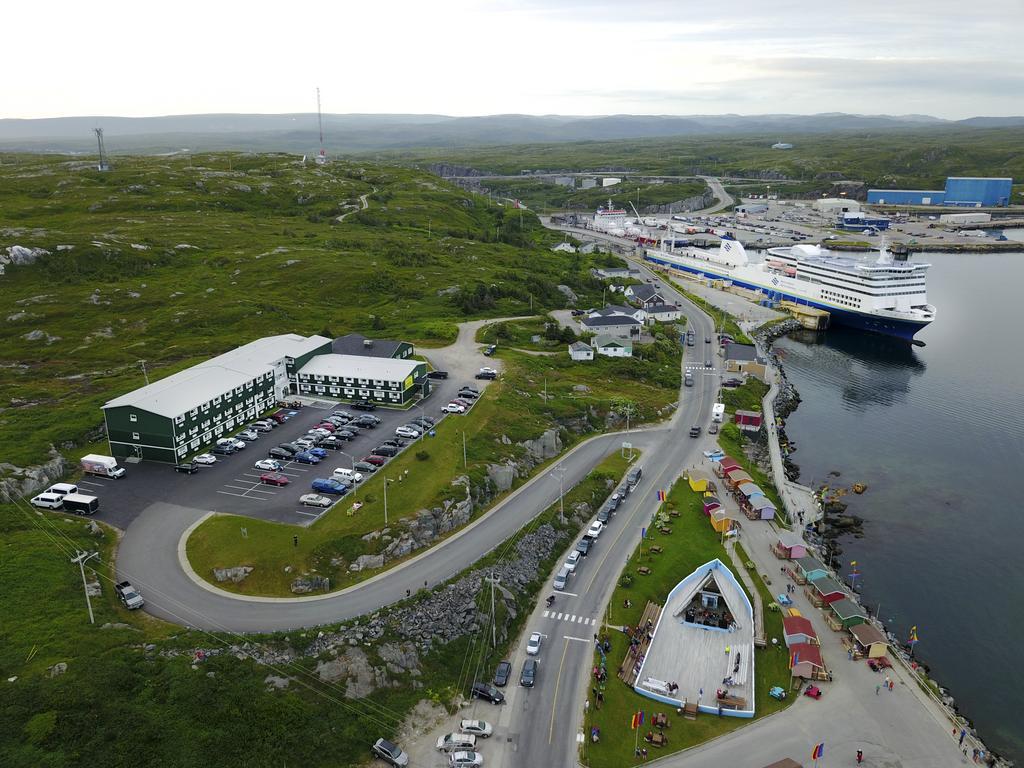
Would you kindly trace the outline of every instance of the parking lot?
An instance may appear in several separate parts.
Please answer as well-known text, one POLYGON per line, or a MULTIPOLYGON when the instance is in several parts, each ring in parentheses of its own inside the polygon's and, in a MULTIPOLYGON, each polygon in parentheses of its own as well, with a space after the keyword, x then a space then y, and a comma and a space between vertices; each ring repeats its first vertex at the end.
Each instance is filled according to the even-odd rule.
MULTIPOLYGON (((149 462, 126 464, 127 474, 119 480, 88 476, 79 481, 83 493, 99 496, 100 508, 95 517, 123 529, 147 506, 156 501, 169 501, 182 506, 305 526, 310 525, 333 507, 304 506, 298 501, 301 496, 312 492, 311 483, 315 478, 330 478, 336 468, 350 468, 386 440, 395 440, 395 429, 423 415, 439 421, 447 416, 440 411, 456 394, 461 386, 468 384, 481 391, 488 382, 454 377, 447 380, 432 380, 433 392, 419 405, 402 410, 379 407, 371 413, 382 421, 376 428, 361 430, 339 450, 327 450, 327 455, 316 465, 282 460, 279 472, 289 481, 286 485, 278 486, 262 483, 259 477, 267 471, 255 468, 256 461, 268 458, 269 448, 300 438, 333 411, 347 411, 357 416, 363 413, 330 401, 314 401, 299 409, 281 409, 289 415, 288 419, 232 455, 218 456, 215 464, 202 466, 195 474, 176 473, 171 465, 149 462)), ((370 478, 364 473, 365 479, 343 496, 329 496, 336 504, 358 502, 361 486, 370 478)), ((416 440, 407 440, 401 451, 416 450, 419 442, 428 442, 433 438, 427 433, 416 440)))

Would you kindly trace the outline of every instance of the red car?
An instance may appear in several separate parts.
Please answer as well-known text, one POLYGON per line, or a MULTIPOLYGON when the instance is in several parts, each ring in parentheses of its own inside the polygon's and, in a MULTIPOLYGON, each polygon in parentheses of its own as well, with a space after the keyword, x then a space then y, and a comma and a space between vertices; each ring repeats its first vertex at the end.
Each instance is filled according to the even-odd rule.
POLYGON ((289 484, 289 478, 282 474, 276 473, 265 473, 260 476, 260 483, 278 486, 283 486, 289 484))
POLYGON ((456 397, 449 401, 463 406, 468 409, 470 407, 471 403, 461 398, 456 397))
POLYGON ((324 422, 317 424, 314 428, 324 429, 329 431, 333 433, 337 429, 336 425, 330 422, 324 422))
POLYGON ((376 455, 368 455, 361 460, 379 467, 384 465, 386 461, 384 457, 376 455))
POLYGON ((816 686, 810 686, 804 691, 804 695, 808 696, 815 699, 820 699, 822 695, 821 689, 816 686))
POLYGON ((282 411, 273 413, 268 417, 273 420, 279 424, 283 424, 287 419, 287 415, 282 411))

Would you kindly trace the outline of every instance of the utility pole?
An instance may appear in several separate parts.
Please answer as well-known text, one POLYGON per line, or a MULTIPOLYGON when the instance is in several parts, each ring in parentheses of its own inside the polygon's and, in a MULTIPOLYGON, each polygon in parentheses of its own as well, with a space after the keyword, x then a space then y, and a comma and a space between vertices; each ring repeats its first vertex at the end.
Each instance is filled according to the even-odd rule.
POLYGON ((466 434, 464 430, 462 433, 462 441, 464 465, 464 468, 468 468, 468 464, 466 442, 466 434))
POLYGON ((486 577, 485 580, 490 584, 491 600, 491 612, 492 634, 492 647, 496 647, 496 621, 495 598, 495 585, 500 583, 500 577, 495 577, 492 572, 490 576, 486 577))
POLYGON ((389 479, 385 476, 383 477, 384 485, 383 495, 384 503, 384 521, 386 527, 388 524, 387 493, 387 488, 389 483, 389 479))
POLYGON ((88 591, 88 587, 85 576, 84 569, 84 563, 90 559, 99 556, 99 551, 89 553, 82 551, 77 551, 76 557, 71 559, 71 562, 79 564, 82 578, 90 621, 91 624, 95 624, 94 616, 88 591))
POLYGON ((149 385, 148 375, 146 369, 145 365, 146 361, 144 360, 139 360, 146 384, 149 385))
POLYGON ((559 483, 560 481, 559 504, 559 512, 560 522, 564 523, 564 475, 567 470, 561 463, 552 470, 558 473, 559 483))

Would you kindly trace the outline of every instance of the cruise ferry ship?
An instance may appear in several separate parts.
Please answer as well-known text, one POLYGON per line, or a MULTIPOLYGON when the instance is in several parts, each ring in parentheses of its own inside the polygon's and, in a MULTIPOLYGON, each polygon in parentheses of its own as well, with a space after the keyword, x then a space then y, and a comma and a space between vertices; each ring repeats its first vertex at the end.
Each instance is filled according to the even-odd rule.
POLYGON ((723 240, 717 252, 690 247, 682 251, 646 249, 643 258, 651 263, 711 279, 730 281, 734 285, 761 292, 766 299, 786 300, 827 310, 835 323, 912 340, 915 334, 935 319, 935 307, 927 302, 925 279, 929 264, 909 261, 906 254, 892 255, 883 243, 875 259, 863 259, 827 250, 819 245, 803 244, 769 249, 763 261, 752 261, 739 241, 723 240))

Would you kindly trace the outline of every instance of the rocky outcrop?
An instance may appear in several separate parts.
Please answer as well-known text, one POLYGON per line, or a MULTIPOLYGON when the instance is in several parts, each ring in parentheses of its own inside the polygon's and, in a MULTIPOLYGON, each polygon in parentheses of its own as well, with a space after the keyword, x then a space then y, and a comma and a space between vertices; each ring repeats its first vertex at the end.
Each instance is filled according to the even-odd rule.
POLYGON ((217 582, 224 582, 229 581, 235 583, 239 583, 245 579, 255 568, 247 566, 238 566, 227 568, 217 568, 213 569, 214 577, 217 582))
POLYGON ((557 429, 552 428, 547 430, 539 437, 533 440, 528 440, 520 444, 525 450, 527 454, 539 462, 556 456, 560 454, 562 450, 562 443, 557 429))
POLYGON ((0 254, 0 275, 4 274, 7 265, 30 265, 35 263, 39 257, 50 254, 50 252, 41 248, 30 248, 19 245, 14 245, 6 248, 6 254, 0 254))
POLYGON ((51 459, 45 463, 40 465, 24 468, 8 463, 0 463, 0 489, 6 497, 19 497, 31 495, 46 488, 62 479, 68 468, 67 460, 52 447, 50 451, 51 459))
POLYGON ((472 167, 443 163, 436 163, 425 166, 428 171, 443 178, 473 176, 473 177, 484 176, 483 172, 472 167))
POLYGON ((641 211, 642 214, 674 214, 692 211, 702 209, 711 206, 715 200, 713 193, 709 189, 702 195, 692 197, 666 204, 645 206, 641 211))
POLYGON ((295 594, 304 594, 316 591, 330 591, 330 581, 327 577, 306 575, 293 580, 290 586, 291 592, 295 594))
POLYGON ((514 462, 510 461, 505 463, 488 465, 487 470, 488 478, 497 492, 504 492, 509 490, 518 476, 517 468, 514 462))

